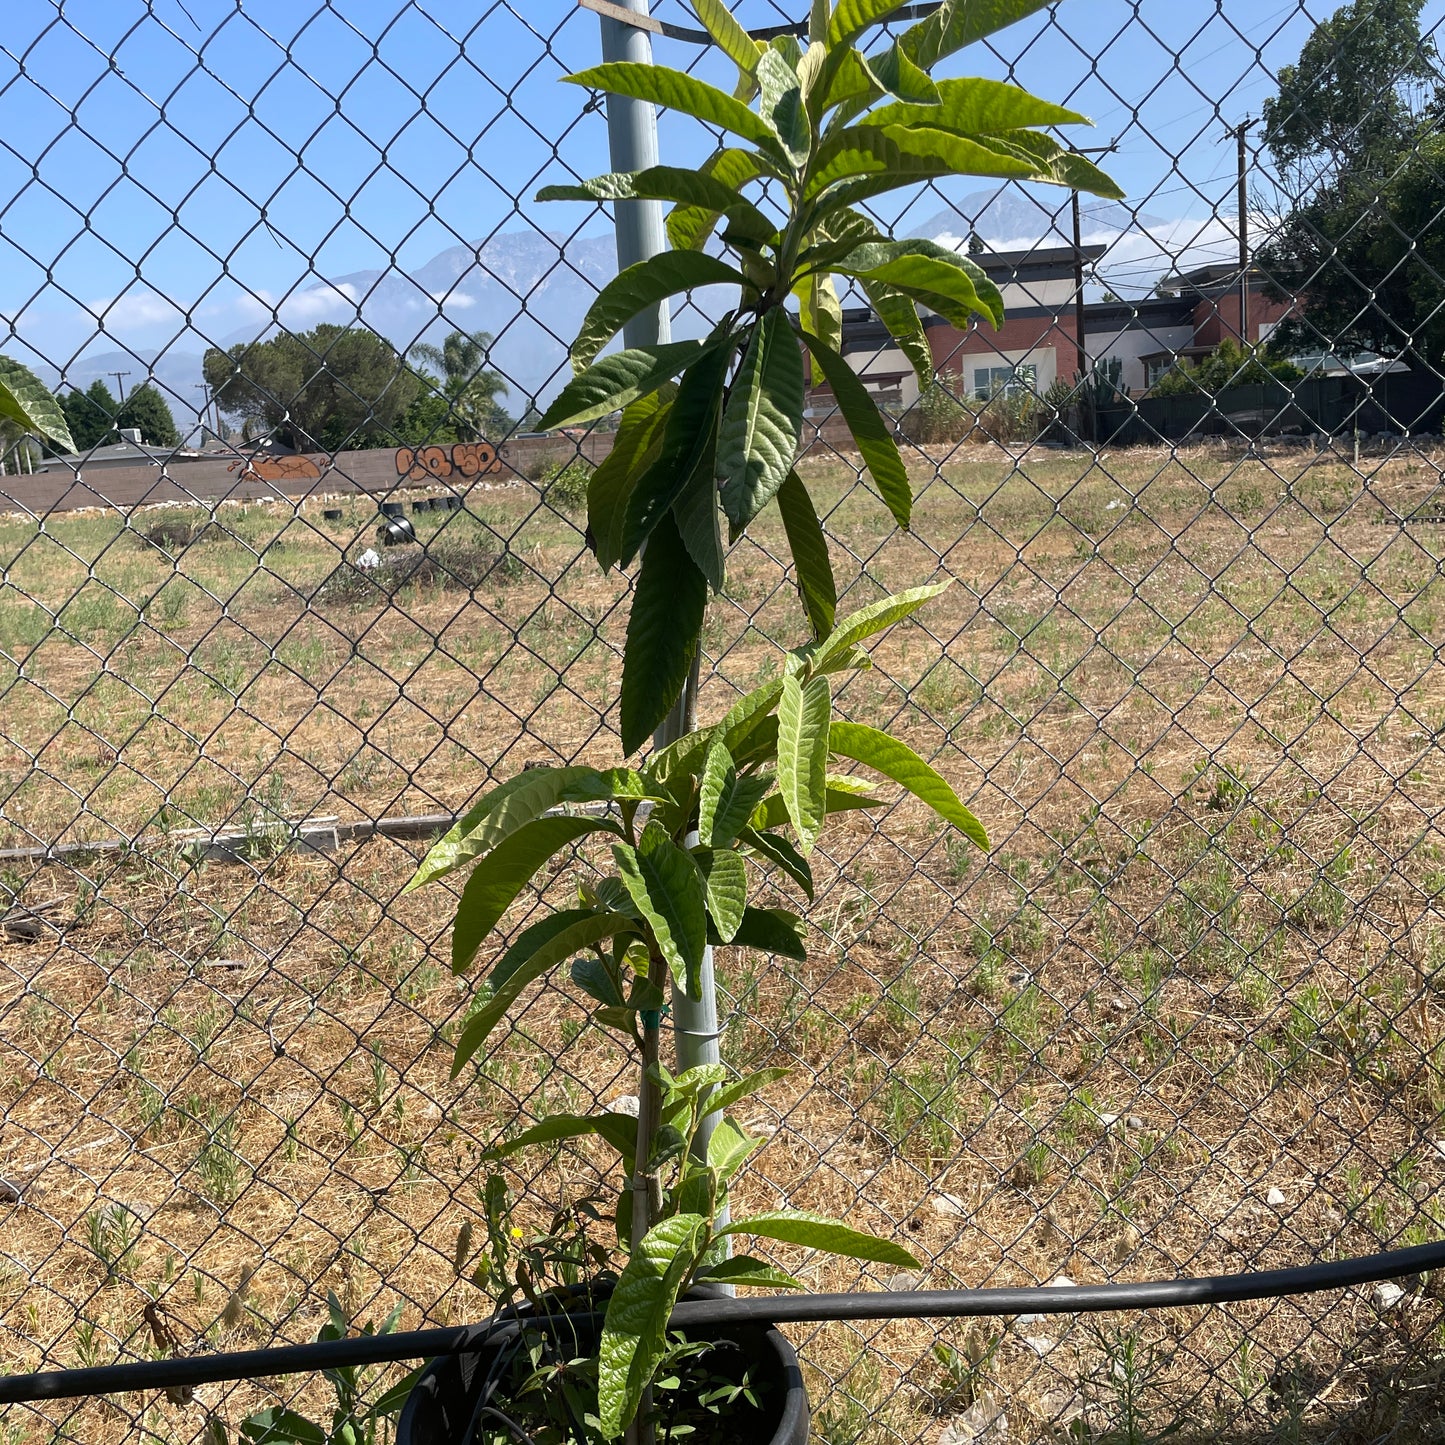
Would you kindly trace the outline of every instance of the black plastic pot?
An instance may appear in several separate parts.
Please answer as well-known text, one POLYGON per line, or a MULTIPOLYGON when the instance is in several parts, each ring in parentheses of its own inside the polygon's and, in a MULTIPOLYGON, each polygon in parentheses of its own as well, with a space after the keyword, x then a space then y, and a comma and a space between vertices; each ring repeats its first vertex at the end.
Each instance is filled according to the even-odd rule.
MULTIPOLYGON (((475 1328, 477 1350, 434 1360, 423 1371, 408 1398, 397 1424, 396 1445, 471 1445, 473 1426, 491 1375, 516 1333, 511 1322, 505 1320, 475 1328)), ((689 1331, 689 1336, 737 1345, 740 1355, 730 1350, 721 1357, 745 1360, 761 1390, 761 1409, 728 1419, 728 1436, 762 1445, 807 1445, 810 1409, 797 1358, 789 1343, 776 1328, 743 1324, 689 1331)), ((585 1316, 578 1321, 564 1320, 558 1328, 576 1333, 568 1341, 585 1352, 596 1348, 600 1324, 585 1316)), ((510 1404, 500 1393, 491 1402, 506 1413, 510 1404)), ((688 1298, 703 1298, 702 1290, 692 1292, 688 1298)))

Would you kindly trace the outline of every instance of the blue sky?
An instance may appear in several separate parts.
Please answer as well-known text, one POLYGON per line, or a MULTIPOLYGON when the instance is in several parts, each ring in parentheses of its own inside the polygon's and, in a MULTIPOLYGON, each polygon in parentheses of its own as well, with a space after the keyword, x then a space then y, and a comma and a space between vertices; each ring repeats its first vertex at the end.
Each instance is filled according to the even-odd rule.
MULTIPOLYGON (((578 206, 539 206, 529 200, 539 183, 608 169, 602 116, 578 114, 586 94, 558 78, 597 60, 598 18, 565 0, 427 0, 425 7, 388 0, 63 0, 7 0, 0 62, 0 346, 62 366, 78 353, 219 339, 254 326, 307 285, 364 268, 416 268, 447 246, 530 225, 596 234, 606 222, 578 206)), ((1234 216, 1234 149, 1222 132, 1273 94, 1272 71, 1291 60, 1329 2, 1282 0, 1068 0, 946 64, 944 72, 1000 75, 1091 114, 1098 128, 1075 137, 1079 145, 1119 142, 1108 164, 1139 212, 1167 223, 1191 256, 1227 255, 1234 216)), ((692 121, 664 115, 661 146, 670 163, 695 163, 709 143, 692 121)), ((749 25, 773 24, 790 13, 768 0, 739 0, 738 14, 749 25)), ((698 64, 690 46, 662 40, 656 57, 667 64, 698 64)), ((695 24, 681 0, 654 0, 659 18, 695 24)), ((1152 255, 1137 262, 1141 283, 1160 268, 1152 255)), ((936 194, 917 201, 914 216, 939 209, 936 194)), ((1430 0, 1425 21, 1437 25, 1445 0, 1430 0)), ((951 196, 977 187, 954 182, 951 196)))

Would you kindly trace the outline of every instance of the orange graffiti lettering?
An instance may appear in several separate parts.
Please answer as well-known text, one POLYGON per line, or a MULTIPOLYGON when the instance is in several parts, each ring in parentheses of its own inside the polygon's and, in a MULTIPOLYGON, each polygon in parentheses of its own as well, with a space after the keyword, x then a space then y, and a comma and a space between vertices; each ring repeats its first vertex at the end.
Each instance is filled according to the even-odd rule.
POLYGON ((293 456, 255 458, 248 460, 239 460, 230 464, 227 471, 235 471, 241 467, 241 481, 275 481, 317 479, 321 474, 320 464, 313 457, 297 455, 293 456))
POLYGON ((405 480, 423 482, 444 480, 456 474, 469 478, 501 472, 502 465, 495 448, 487 442, 457 444, 449 448, 437 445, 417 449, 404 447, 398 449, 395 455, 395 465, 398 476, 405 480))

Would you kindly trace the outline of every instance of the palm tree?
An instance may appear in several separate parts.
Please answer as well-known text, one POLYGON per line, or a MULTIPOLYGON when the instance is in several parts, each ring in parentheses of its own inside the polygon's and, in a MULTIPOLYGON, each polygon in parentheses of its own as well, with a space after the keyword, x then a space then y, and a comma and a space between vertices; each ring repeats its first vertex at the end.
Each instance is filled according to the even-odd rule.
POLYGON ((486 367, 494 337, 486 331, 467 333, 453 330, 439 347, 425 341, 413 345, 407 353, 409 358, 439 369, 442 375, 441 389, 448 399, 459 440, 480 441, 487 433, 506 429, 511 421, 497 404, 497 398, 508 394, 509 389, 501 374, 486 367))

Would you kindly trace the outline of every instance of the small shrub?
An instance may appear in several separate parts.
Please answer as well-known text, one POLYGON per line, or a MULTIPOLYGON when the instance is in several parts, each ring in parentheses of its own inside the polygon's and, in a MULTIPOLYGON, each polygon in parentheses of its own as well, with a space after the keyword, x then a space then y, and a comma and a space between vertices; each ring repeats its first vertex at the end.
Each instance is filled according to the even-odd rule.
POLYGON ((484 543, 442 538, 421 547, 396 548, 385 552, 376 566, 367 568, 350 559, 342 562, 317 587, 311 600, 324 604, 379 605, 409 585, 430 586, 449 591, 473 591, 499 567, 499 551, 484 543))
POLYGON ((554 508, 563 512, 579 512, 586 507, 588 486, 594 467, 584 459, 580 458, 566 465, 554 468, 543 488, 544 499, 554 508))
POLYGON ((206 513, 179 512, 165 516, 136 528, 136 535, 143 544, 174 556, 196 543, 206 540, 219 540, 227 535, 226 531, 206 513))
POLYGON ((964 441, 978 427, 979 418, 967 403, 957 397, 942 382, 933 382, 920 396, 917 402, 900 418, 900 425, 905 437, 916 444, 929 444, 964 441))

